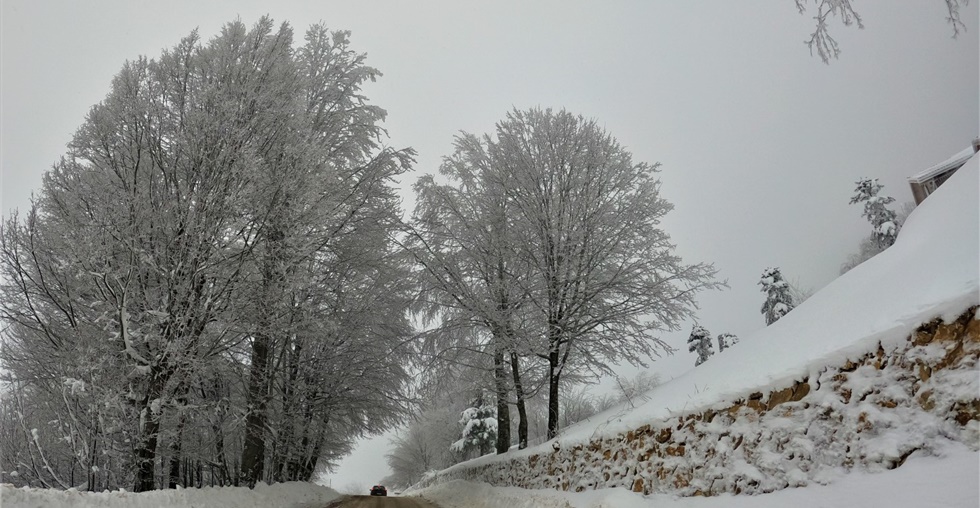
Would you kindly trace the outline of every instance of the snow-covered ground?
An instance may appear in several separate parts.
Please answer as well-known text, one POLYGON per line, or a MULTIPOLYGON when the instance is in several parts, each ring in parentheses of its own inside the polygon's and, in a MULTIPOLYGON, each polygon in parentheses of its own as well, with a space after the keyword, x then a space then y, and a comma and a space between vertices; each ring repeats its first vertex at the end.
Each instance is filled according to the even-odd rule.
POLYGON ((975 508, 980 505, 980 464, 977 453, 962 445, 951 444, 943 457, 913 455, 901 468, 879 473, 853 472, 842 476, 828 486, 818 485, 757 495, 676 498, 668 495, 640 495, 624 489, 604 489, 575 493, 546 490, 528 490, 510 487, 493 487, 480 483, 453 481, 423 490, 419 494, 445 508, 647 508, 655 507, 700 508, 829 508, 833 507, 944 508, 975 508))
POLYGON ((289 482, 275 485, 259 484, 254 490, 243 487, 223 487, 192 489, 160 490, 143 493, 134 493, 121 491, 97 493, 26 488, 17 489, 7 484, 0 485, 0 505, 4 508, 171 508, 183 507, 218 508, 261 508, 270 507, 293 508, 323 508, 341 495, 326 487, 303 482, 289 482))

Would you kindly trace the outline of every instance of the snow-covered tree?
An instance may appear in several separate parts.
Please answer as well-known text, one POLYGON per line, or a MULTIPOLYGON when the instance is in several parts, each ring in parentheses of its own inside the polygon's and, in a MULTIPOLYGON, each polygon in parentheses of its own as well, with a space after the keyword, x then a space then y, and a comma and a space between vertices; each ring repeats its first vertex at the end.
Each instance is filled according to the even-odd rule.
POLYGON ((453 154, 445 158, 439 172, 448 180, 439 184, 431 174, 421 177, 416 184, 417 204, 405 246, 419 265, 416 273, 420 295, 414 308, 427 324, 437 322, 439 326, 423 334, 423 349, 437 351, 440 362, 477 364, 467 357, 475 350, 492 358, 486 365, 493 371, 493 382, 500 425, 497 453, 505 453, 510 447, 510 413, 508 402, 511 384, 514 389, 519 418, 518 431, 520 447, 526 446, 527 434, 525 396, 519 357, 527 355, 528 348, 522 345, 518 315, 524 302, 521 288, 527 285, 528 263, 514 243, 512 222, 513 210, 506 198, 504 184, 490 168, 494 164, 489 149, 490 140, 463 133, 456 137, 453 154))
POLYGON ((717 336, 718 349, 720 353, 728 348, 738 343, 740 341, 736 335, 729 333, 722 333, 717 336))
POLYGON ((659 350, 669 350, 669 346, 654 335, 658 331, 675 329, 693 311, 696 292, 716 286, 713 267, 705 264, 684 265, 661 226, 661 219, 672 207, 659 193, 658 166, 632 160, 632 155, 594 121, 563 111, 533 109, 513 112, 497 124, 496 137, 490 149, 496 181, 503 182, 508 204, 513 212, 514 242, 532 269, 520 294, 528 300, 528 326, 540 340, 533 344, 535 354, 548 363, 549 439, 558 433, 560 392, 564 376, 610 373, 610 363, 623 361, 640 365, 659 350))
POLYGON ((698 356, 694 365, 699 366, 709 359, 713 355, 712 342, 712 338, 710 333, 707 329, 700 325, 695 324, 687 341, 689 348, 689 352, 695 352, 698 356))
MULTIPOLYGON (((889 246, 882 246, 876 239, 876 234, 873 232, 860 241, 858 252, 848 256, 847 260, 841 265, 840 274, 844 274, 852 269, 885 250, 889 246)), ((915 207, 914 202, 905 202, 896 214, 895 221, 898 233, 900 232, 906 220, 915 207)))
POLYGON ((5 326, 0 360, 24 407, 13 412, 21 457, 49 456, 48 467, 30 472, 31 484, 78 486, 72 472, 85 470, 88 489, 128 487, 138 491, 208 481, 215 483, 302 480, 348 451, 355 436, 384 430, 400 421, 406 372, 395 349, 409 339, 407 259, 392 242, 400 211, 390 180, 410 165, 412 152, 384 147, 383 111, 362 96, 359 87, 379 74, 349 47, 348 34, 313 26, 301 47, 293 47, 293 29, 264 18, 250 28, 236 21, 207 43, 192 34, 156 59, 140 58, 123 66, 104 101, 92 108, 65 155, 44 178, 44 186, 28 214, 10 217, 0 228, 0 316, 5 326))
POLYGON ((863 178, 856 182, 855 194, 850 200, 850 204, 864 203, 862 215, 872 224, 871 240, 879 249, 883 250, 894 243, 898 233, 897 214, 885 206, 896 200, 889 196, 879 196, 879 192, 883 187, 877 179, 863 178))
POLYGON ((778 267, 773 268, 769 267, 763 273, 759 283, 762 287, 761 291, 767 295, 760 312, 765 316, 766 325, 770 325, 792 310, 795 306, 791 289, 787 281, 783 277, 778 267))
POLYGON ((470 450, 477 450, 480 456, 487 454, 493 449, 497 441, 498 424, 495 407, 483 403, 483 398, 479 397, 473 406, 464 410, 458 423, 462 427, 461 438, 450 446, 453 451, 466 453, 470 450))

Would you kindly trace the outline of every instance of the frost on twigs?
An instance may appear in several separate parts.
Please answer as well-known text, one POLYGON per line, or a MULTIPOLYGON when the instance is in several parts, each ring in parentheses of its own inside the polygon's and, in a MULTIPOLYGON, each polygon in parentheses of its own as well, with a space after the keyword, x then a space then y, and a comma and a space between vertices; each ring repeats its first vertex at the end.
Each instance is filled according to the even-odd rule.
MULTIPOLYGON (((829 64, 831 58, 839 58, 840 50, 838 43, 830 34, 828 27, 828 19, 839 18, 846 27, 856 24, 859 29, 863 29, 864 25, 860 16, 854 9, 850 0, 814 0, 816 7, 816 12, 813 18, 816 24, 814 31, 810 34, 810 38, 805 42, 809 48, 812 56, 814 49, 823 62, 829 64)), ((802 14, 807 11, 808 0, 795 0, 798 11, 802 14)))
MULTIPOLYGON (((816 11, 813 17, 816 25, 808 40, 804 41, 812 55, 815 51, 825 64, 829 64, 831 59, 835 59, 839 57, 841 50, 836 40, 831 36, 828 25, 829 21, 835 18, 839 19, 844 26, 856 25, 860 29, 865 28, 860 14, 853 8, 851 0, 812 0, 816 7, 816 11)), ((946 21, 951 25, 954 38, 968 29, 961 19, 960 8, 968 4, 970 0, 945 0, 946 14, 946 21)), ((807 0, 795 0, 795 4, 800 14, 805 14, 811 1, 807 0)))

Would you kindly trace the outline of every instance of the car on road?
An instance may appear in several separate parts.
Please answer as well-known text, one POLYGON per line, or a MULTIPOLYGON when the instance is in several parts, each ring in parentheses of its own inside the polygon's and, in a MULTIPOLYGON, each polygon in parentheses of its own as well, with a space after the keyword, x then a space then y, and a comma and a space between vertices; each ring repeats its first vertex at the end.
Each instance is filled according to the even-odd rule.
POLYGON ((387 491, 385 487, 381 485, 376 485, 371 488, 370 493, 371 496, 387 496, 387 491))

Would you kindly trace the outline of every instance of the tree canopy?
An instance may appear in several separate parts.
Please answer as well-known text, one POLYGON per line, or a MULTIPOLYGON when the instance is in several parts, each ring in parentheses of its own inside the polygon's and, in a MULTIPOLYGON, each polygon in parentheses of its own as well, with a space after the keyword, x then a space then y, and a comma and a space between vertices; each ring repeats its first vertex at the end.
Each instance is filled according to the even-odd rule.
POLYGON ((93 107, 62 158, 45 176, 44 186, 30 211, 6 221, 0 233, 0 315, 7 324, 1 358, 15 396, 4 402, 4 428, 23 435, 6 443, 3 467, 31 484, 146 490, 164 486, 310 479, 314 471, 347 452, 354 438, 365 432, 384 430, 398 420, 407 373, 392 351, 408 338, 406 262, 390 238, 400 214, 390 179, 411 165, 413 152, 384 147, 383 111, 361 95, 361 86, 380 75, 349 47, 349 34, 317 25, 307 31, 304 44, 294 47, 292 29, 264 17, 250 29, 240 22, 228 23, 217 37, 203 43, 194 32, 160 56, 125 63, 105 100, 93 107))

